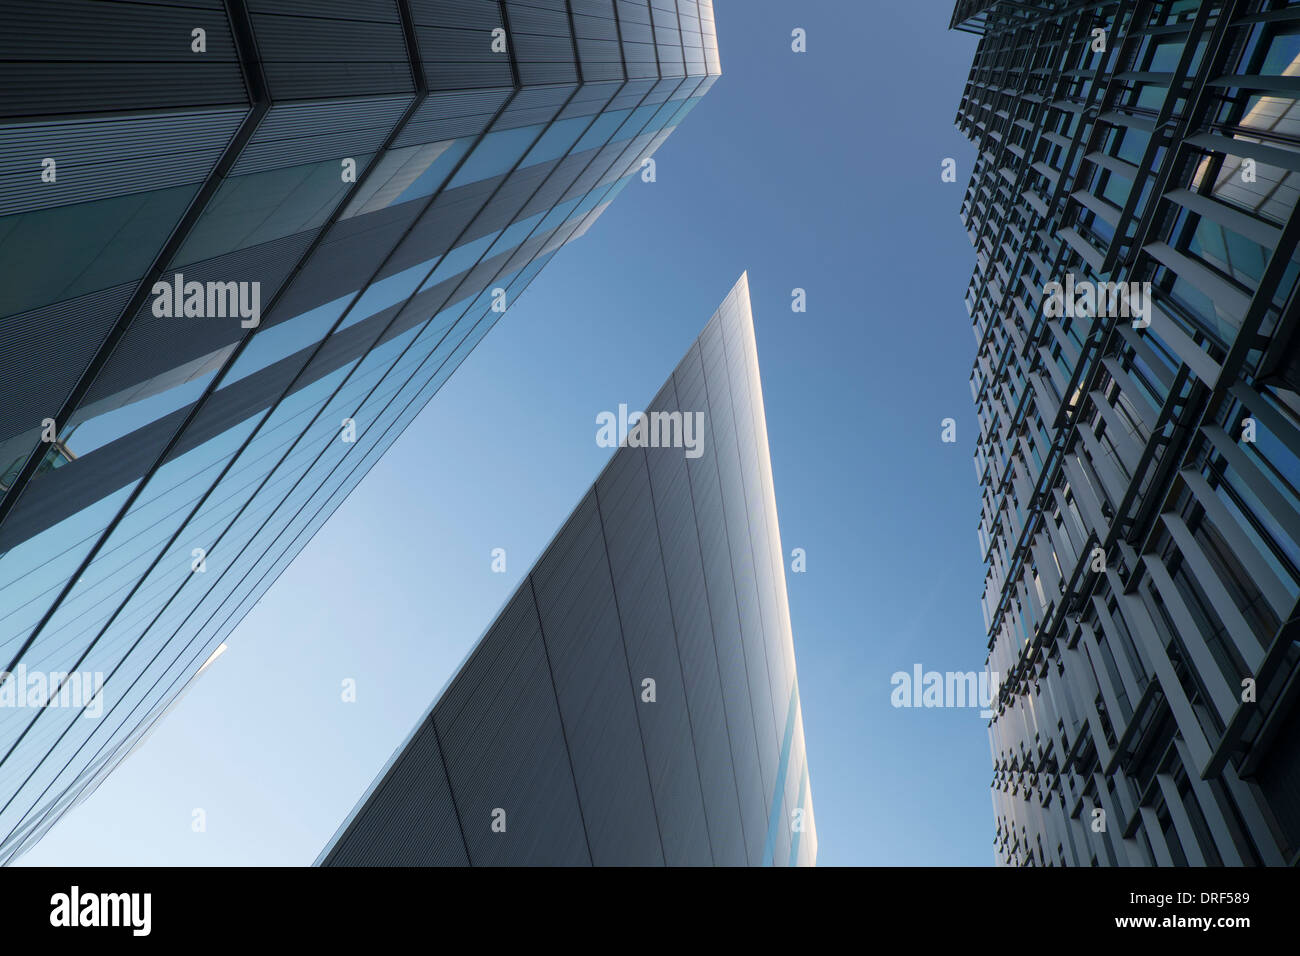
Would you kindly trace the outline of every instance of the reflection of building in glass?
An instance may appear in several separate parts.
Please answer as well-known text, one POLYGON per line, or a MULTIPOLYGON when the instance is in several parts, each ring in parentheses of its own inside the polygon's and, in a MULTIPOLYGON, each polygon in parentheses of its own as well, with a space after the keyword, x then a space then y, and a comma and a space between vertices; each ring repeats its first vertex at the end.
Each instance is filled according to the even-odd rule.
POLYGON ((743 276, 646 412, 660 421, 702 413, 706 426, 698 457, 680 447, 642 446, 636 437, 620 448, 452 680, 320 857, 325 865, 813 865, 817 847, 782 557, 747 279, 743 276))
POLYGON ((57 0, 6 25, 6 37, 25 61, 0 63, 5 115, 1 129, 0 205, 0 669, 106 674, 104 716, 83 721, 70 711, 0 708, 0 861, 24 849, 109 772, 559 247, 583 234, 707 90, 720 72, 710 0, 361 0, 328 9, 307 0, 195 0, 186 4, 57 0), (156 282, 186 293, 180 314, 155 291, 156 282), (57 442, 42 440, 49 419, 57 442))
POLYGON ((997 859, 1008 864, 1294 864, 1300 857, 1300 625, 1300 362, 1297 323, 1297 177, 1300 173, 1300 7, 1251 2, 1049 3, 961 0, 952 25, 982 35, 956 122, 978 149, 962 212, 978 261, 966 299, 978 346, 971 386, 981 428, 975 455, 983 503, 978 539, 987 565, 984 599, 989 668, 1003 676, 991 729, 997 859), (1069 275, 1077 282, 1150 282, 1149 324, 1094 310, 1076 319, 1043 309, 1044 287, 1069 275))

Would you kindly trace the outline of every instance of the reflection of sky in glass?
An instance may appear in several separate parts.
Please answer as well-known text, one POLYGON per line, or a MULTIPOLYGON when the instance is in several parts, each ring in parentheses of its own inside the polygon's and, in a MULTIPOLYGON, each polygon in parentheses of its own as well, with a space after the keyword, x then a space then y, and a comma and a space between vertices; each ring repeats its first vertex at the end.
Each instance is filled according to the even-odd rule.
MULTIPOLYGON (((522 243, 542 222, 542 232, 589 212, 604 196, 599 189, 460 246, 442 257, 432 275, 420 284, 435 259, 428 260, 372 284, 340 324, 340 331, 473 267, 490 247, 497 254, 522 243)), ((78 431, 67 430, 68 447, 80 456, 197 400, 232 349, 232 345, 194 362, 203 372, 191 378, 169 373, 139 387, 133 395, 118 395, 105 413, 83 408, 73 419, 78 431)), ((695 97, 600 115, 558 120, 528 152, 527 163, 543 162, 564 155, 566 142, 575 153, 654 132, 680 121, 701 98, 695 97), (592 127, 573 145, 578 130, 592 127)), ((382 159, 370 186, 351 201, 344 217, 431 195, 471 144, 468 139, 398 149, 382 159)), ((260 331, 222 382, 224 388, 320 340, 352 297, 348 295, 260 331)), ((544 124, 490 133, 453 180, 453 184, 483 177, 464 175, 471 167, 481 174, 505 163, 508 170, 522 144, 534 141, 544 124)), ((605 202, 610 202, 626 182, 616 185, 605 202)))
MULTIPOLYGON (((457 186, 506 173, 527 153, 529 165, 571 156, 553 196, 573 196, 511 224, 507 202, 521 215, 528 197, 509 197, 485 216, 507 226, 282 321, 274 313, 253 333, 208 406, 198 410, 192 426, 223 429, 193 447, 174 451, 124 515, 117 512, 136 485, 92 489, 104 497, 0 554, 0 646, 12 655, 34 635, 21 660, 29 668, 65 666, 84 653, 82 668, 113 671, 109 718, 78 723, 75 712, 0 713, 0 747, 27 734, 4 766, 18 790, 1 796, 0 836, 83 774, 111 760, 151 708, 160 707, 205 658, 207 642, 240 618, 262 584, 295 552, 317 511, 354 483, 353 468, 388 440, 439 387, 497 320, 492 293, 498 282, 510 290, 510 304, 560 245, 583 232, 639 169, 640 159, 695 102, 684 97, 661 104, 563 120, 544 135, 545 124, 495 131, 483 138, 455 178, 457 186), (277 362, 298 373, 292 393, 263 394, 249 377, 277 362), (416 300, 395 329, 390 315, 418 289, 449 281, 454 291, 416 300), (319 361, 303 367, 324 337, 345 330, 348 350, 326 350, 319 361), (356 416, 357 443, 337 441, 341 420, 356 416), (199 576, 190 564, 193 547, 205 548, 208 571, 199 576), (97 543, 95 558, 74 581, 69 579, 97 543), (489 262, 470 287, 465 281, 478 264, 489 262), (34 566, 40 571, 4 577, 4 571, 34 566)), ((64 436, 83 457, 69 466, 86 468, 168 436, 155 425, 168 414, 191 409, 234 349, 233 343, 86 406, 64 436), (117 441, 106 456, 84 457, 117 441)), ((200 220, 202 245, 215 256, 321 217, 337 184, 332 162, 234 180, 200 220), (245 221, 237 214, 242 203, 266 215, 245 221), (290 187, 283 202, 265 207, 264 198, 290 187)), ((476 141, 470 138, 396 149, 378 157, 372 173, 341 214, 344 219, 408 202, 420 212, 476 141)), ((27 492, 27 504, 53 501, 38 478, 27 492)), ((466 192, 482 203, 491 193, 481 188, 466 192)), ((685 95, 699 84, 693 77, 677 89, 685 95)))
MULTIPOLYGON (((1263 162, 1256 162, 1256 182, 1244 182, 1240 175, 1243 157, 1227 156, 1216 179, 1213 196, 1280 224, 1285 222, 1300 193, 1296 186, 1295 173, 1263 162)), ((1247 129, 1255 129, 1293 139, 1300 138, 1300 103, 1292 97, 1262 95, 1252 97, 1252 103, 1238 125, 1247 129)), ((1276 36, 1267 57, 1262 75, 1300 76, 1300 34, 1276 36)), ((1266 143, 1272 147, 1291 148, 1275 140, 1253 137, 1237 131, 1232 138, 1246 142, 1266 143)), ((1198 188, 1210 162, 1207 156, 1200 163, 1192 182, 1198 188)))
MULTIPOLYGON (((1256 159, 1253 182, 1243 179, 1244 156, 1225 154, 1211 194, 1216 199, 1272 223, 1283 224, 1300 195, 1295 172, 1256 159)), ((1203 215, 1189 243, 1189 251, 1248 288, 1257 284, 1267 264, 1268 252, 1259 242, 1203 215)), ((1231 138, 1246 143, 1259 143, 1271 148, 1294 149, 1285 142, 1300 137, 1300 103, 1287 96, 1253 95, 1237 127, 1272 134, 1267 137, 1257 137, 1238 131, 1231 138)), ((1241 316, 1180 276, 1173 287, 1178 298, 1211 321, 1217 334, 1226 341, 1233 337, 1241 316)), ((1283 34, 1273 37, 1260 74, 1264 76, 1300 77, 1300 34, 1283 34)), ((1192 180, 1192 187, 1199 190, 1212 160, 1208 155, 1200 160, 1192 180)), ((1250 231, 1246 223, 1238 227, 1250 231)))

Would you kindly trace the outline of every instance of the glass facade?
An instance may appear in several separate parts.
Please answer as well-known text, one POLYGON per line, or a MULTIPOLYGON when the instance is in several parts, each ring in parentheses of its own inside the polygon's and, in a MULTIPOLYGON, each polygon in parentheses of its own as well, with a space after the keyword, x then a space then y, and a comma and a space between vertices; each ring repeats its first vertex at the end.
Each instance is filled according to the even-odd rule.
POLYGON ((1296 199, 1300 164, 1300 5, 1269 0, 1013 4, 963 0, 951 24, 982 36, 956 121, 978 152, 961 211, 978 259, 965 301, 978 345, 970 386, 980 422, 975 463, 983 503, 977 534, 987 568, 983 597, 990 670, 1000 678, 1001 697, 990 725, 997 859, 1015 865, 1278 865, 1300 861, 1300 711, 1295 706, 1300 655, 1300 359, 1296 199))
POLYGON ((698 448, 627 439, 436 701, 317 861, 326 866, 390 865, 814 865, 817 845, 782 557, 747 279, 743 276, 648 409, 649 421, 699 421, 698 448))
POLYGON ((586 231, 711 86, 720 72, 710 0, 175 0, 60 0, 7 15, 0 47, 0 348, 0 660, 12 689, 20 673, 50 675, 52 692, 80 672, 104 676, 95 720, 84 707, 0 707, 0 863, 28 847, 126 755, 295 555, 556 252, 586 231))

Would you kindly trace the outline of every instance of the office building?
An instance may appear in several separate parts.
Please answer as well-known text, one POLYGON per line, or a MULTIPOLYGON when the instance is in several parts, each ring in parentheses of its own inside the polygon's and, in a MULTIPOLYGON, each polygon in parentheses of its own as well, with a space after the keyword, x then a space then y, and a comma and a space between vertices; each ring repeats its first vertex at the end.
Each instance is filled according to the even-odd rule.
POLYGON ((746 276, 742 277, 646 411, 644 434, 633 421, 624 442, 468 657, 319 858, 321 865, 672 865, 813 865, 817 844, 762 395, 746 276))
POLYGON ((997 861, 1015 865, 1281 865, 1300 860, 1300 726, 1296 600, 1300 590, 1300 381, 1297 346, 1297 186, 1300 182, 1300 5, 1251 1, 1049 3, 958 2, 951 25, 981 35, 956 122, 978 153, 961 209, 978 261, 965 299, 978 347, 970 385, 980 422, 975 461, 982 501, 978 535, 987 570, 983 598, 990 668, 1001 680, 1001 696, 990 724, 997 861))
POLYGON ((17 704, 0 707, 0 863, 23 851, 116 765, 560 246, 582 235, 624 186, 648 174, 650 157, 720 74, 711 0, 52 0, 0 4, 0 490, 0 664, 17 704), (66 674, 103 676, 92 720, 66 674))

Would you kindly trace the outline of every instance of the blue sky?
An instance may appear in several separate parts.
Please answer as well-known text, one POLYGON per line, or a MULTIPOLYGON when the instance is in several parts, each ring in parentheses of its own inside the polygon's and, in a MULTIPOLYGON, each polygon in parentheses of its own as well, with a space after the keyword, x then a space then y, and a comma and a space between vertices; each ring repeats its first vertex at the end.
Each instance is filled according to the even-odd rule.
POLYGON ((979 606, 978 497, 971 457, 976 426, 967 382, 975 344, 962 301, 974 259, 957 214, 974 152, 952 125, 976 39, 946 30, 951 3, 714 0, 724 76, 656 156, 658 182, 631 184, 588 234, 559 254, 232 635, 228 649, 142 747, 21 861, 28 864, 310 864, 588 487, 611 452, 592 442, 595 411, 648 403, 742 271, 749 271, 783 544, 807 550, 808 572, 787 575, 822 865, 992 863, 991 772, 985 723, 970 709, 895 709, 889 702, 894 671, 982 669, 985 642, 979 606), (939 181, 943 157, 957 159, 958 183, 939 181), (489 555, 506 548, 509 573, 492 574, 489 555), (940 442, 940 421, 956 418, 958 442, 940 442), (807 289, 808 312, 790 311, 793 288, 807 289), (790 33, 805 28, 809 51, 792 53, 790 33), (355 704, 339 699, 346 677, 358 684, 355 704), (194 809, 205 811, 206 831, 193 831, 194 809))

